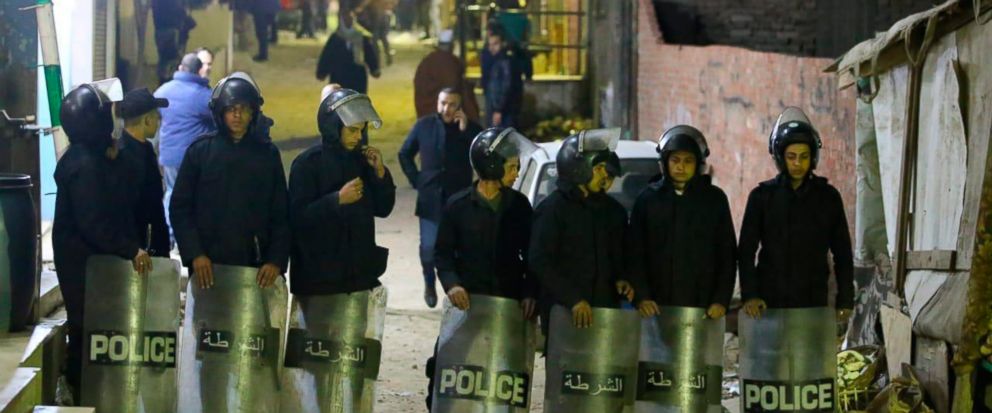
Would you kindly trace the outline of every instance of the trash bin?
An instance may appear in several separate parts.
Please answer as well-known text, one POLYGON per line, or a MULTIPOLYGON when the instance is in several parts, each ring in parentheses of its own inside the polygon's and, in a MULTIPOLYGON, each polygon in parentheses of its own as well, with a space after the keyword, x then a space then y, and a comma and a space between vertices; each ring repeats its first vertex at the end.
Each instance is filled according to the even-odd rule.
POLYGON ((29 320, 37 295, 38 287, 36 283, 38 238, 37 233, 37 219, 31 194, 32 182, 30 175, 16 174, 0 174, 0 331, 18 331, 24 329, 29 320))

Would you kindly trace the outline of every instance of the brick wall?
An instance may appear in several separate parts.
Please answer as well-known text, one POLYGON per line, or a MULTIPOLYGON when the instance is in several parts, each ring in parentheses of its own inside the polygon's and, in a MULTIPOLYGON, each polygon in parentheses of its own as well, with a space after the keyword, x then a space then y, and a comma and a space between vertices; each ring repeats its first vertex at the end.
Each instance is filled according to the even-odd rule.
POLYGON ((811 56, 836 56, 878 31, 885 31, 896 21, 910 14, 928 9, 933 6, 934 0, 678 0, 652 0, 655 6, 670 13, 667 20, 664 15, 655 16, 680 31, 696 29, 697 33, 690 41, 673 40, 669 42, 684 44, 717 44, 747 47, 756 50, 811 56), (687 26, 684 20, 694 15, 694 22, 687 26))
POLYGON ((798 106, 805 110, 825 140, 817 173, 828 178, 840 191, 846 203, 849 223, 853 231, 855 194, 855 147, 854 143, 855 97, 851 90, 838 91, 834 75, 821 73, 831 59, 800 57, 755 51, 729 46, 685 46, 664 44, 661 39, 651 0, 638 0, 638 75, 637 82, 638 132, 641 139, 656 139, 666 128, 683 123, 694 125, 706 134, 712 154, 709 160, 715 180, 729 195, 736 225, 740 223, 748 194, 758 183, 775 175, 776 171, 767 150, 767 138, 776 117, 787 106, 798 106))

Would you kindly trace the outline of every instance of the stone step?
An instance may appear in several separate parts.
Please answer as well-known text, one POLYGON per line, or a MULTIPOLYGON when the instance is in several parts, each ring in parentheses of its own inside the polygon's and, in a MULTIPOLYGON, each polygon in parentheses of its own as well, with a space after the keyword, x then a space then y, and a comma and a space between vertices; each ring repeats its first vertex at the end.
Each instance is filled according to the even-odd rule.
POLYGON ((21 367, 15 369, 12 375, 6 385, 0 392, 0 413, 22 413, 31 411, 33 407, 41 403, 42 389, 41 377, 39 369, 33 368, 21 367))
POLYGON ((95 408, 91 407, 73 407, 51 406, 36 406, 33 411, 33 413, 94 413, 96 412, 95 408))
POLYGON ((42 403, 54 403, 58 379, 61 373, 66 353, 66 328, 64 319, 45 319, 34 328, 27 347, 24 351, 21 361, 21 367, 30 367, 40 369, 42 384, 42 403))
POLYGON ((41 275, 40 289, 38 309, 42 318, 49 316, 64 303, 57 277, 55 272, 44 270, 41 275))

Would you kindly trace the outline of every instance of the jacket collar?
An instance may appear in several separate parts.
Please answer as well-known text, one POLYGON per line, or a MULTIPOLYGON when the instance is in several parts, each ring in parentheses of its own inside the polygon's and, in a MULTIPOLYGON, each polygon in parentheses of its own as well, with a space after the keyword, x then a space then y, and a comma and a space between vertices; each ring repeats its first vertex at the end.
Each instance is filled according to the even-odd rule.
POLYGON ((175 71, 172 79, 179 81, 198 84, 205 87, 209 87, 209 80, 200 76, 197 74, 187 72, 179 71, 175 71))

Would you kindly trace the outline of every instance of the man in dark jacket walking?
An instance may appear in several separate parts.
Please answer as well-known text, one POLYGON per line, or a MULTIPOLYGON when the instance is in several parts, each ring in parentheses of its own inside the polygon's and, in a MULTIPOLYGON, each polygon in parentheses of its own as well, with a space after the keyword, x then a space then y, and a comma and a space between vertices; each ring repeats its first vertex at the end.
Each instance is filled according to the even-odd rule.
POLYGON ((128 167, 127 177, 129 182, 128 190, 133 218, 135 239, 153 256, 168 257, 170 250, 170 238, 162 200, 164 195, 162 175, 159 171, 156 153, 149 139, 154 137, 159 128, 161 121, 160 109, 168 106, 168 100, 156 98, 145 87, 128 92, 119 106, 121 115, 125 123, 125 128, 119 144, 121 158, 128 167))
POLYGON ((318 63, 316 74, 317 79, 339 84, 344 88, 351 89, 363 94, 368 93, 368 74, 377 79, 380 75, 380 69, 378 52, 372 40, 371 34, 355 22, 355 18, 352 12, 341 13, 339 27, 328 39, 321 53, 318 63))
POLYGON ((489 126, 511 127, 516 126, 523 102, 524 72, 522 68, 522 60, 517 49, 510 47, 505 38, 505 33, 500 30, 495 30, 487 37, 487 49, 491 57, 487 59, 483 86, 486 104, 486 110, 489 126))
POLYGON ((133 261, 134 268, 140 272, 151 271, 152 263, 148 253, 140 247, 133 233, 132 215, 119 213, 120 205, 127 205, 127 186, 125 166, 121 163, 112 136, 114 128, 111 110, 112 102, 104 93, 92 85, 84 84, 71 91, 63 100, 60 114, 63 126, 71 144, 56 166, 55 179, 58 186, 53 227, 53 251, 57 274, 66 306, 69 344, 67 350, 67 378, 77 401, 80 385, 83 348, 82 340, 86 269, 88 258, 98 254, 109 254, 133 261))
POLYGON ((280 0, 254 0, 251 9, 256 37, 258 44, 258 54, 252 57, 254 61, 261 62, 268 60, 268 51, 269 43, 275 44, 278 40, 278 30, 276 26, 276 16, 281 9, 280 0))
POLYGON ((368 126, 381 127, 381 121, 366 95, 347 89, 338 89, 322 100, 317 116, 322 142, 299 155, 293 162, 289 183, 291 219, 295 233, 293 246, 292 293, 299 295, 324 295, 370 290, 380 285, 378 279, 386 270, 388 251, 375 243, 375 217, 386 218, 392 210, 395 202, 395 185, 378 149, 360 145, 368 126))
POLYGON ((627 225, 627 213, 621 204, 609 196, 596 196, 604 190, 608 178, 607 163, 616 146, 621 134, 620 128, 583 131, 566 139, 557 155, 558 188, 536 207, 529 253, 530 270, 540 280, 542 288, 541 306, 542 328, 547 332, 551 308, 555 303, 571 310, 575 327, 583 328, 592 325, 592 307, 618 308, 621 295, 633 301, 634 290, 624 270, 622 245, 627 225))
POLYGON ((741 290, 745 313, 757 318, 765 308, 790 308, 823 307, 828 305, 828 279, 830 275, 828 252, 832 254, 838 289, 836 300, 839 322, 846 323, 853 307, 853 253, 842 198, 837 190, 824 179, 813 174, 818 161, 821 144, 819 135, 803 112, 797 108, 788 108, 780 117, 771 134, 769 149, 780 172, 776 178, 762 183, 750 193, 743 220, 740 238, 740 264, 741 290))
POLYGON ((266 131, 260 109, 263 101, 259 91, 247 75, 237 72, 218 83, 212 94, 210 106, 219 128, 217 132, 202 137, 190 146, 181 165, 170 205, 170 216, 184 265, 190 266, 200 288, 209 288, 213 283, 212 264, 259 267, 258 284, 263 288, 271 286, 287 268, 290 246, 286 184, 279 151, 272 143, 266 131))
POLYGON ((707 316, 715 319, 725 316, 734 289, 736 277, 736 239, 728 199, 721 189, 712 184, 709 175, 701 175, 709 149, 701 132, 690 126, 680 125, 667 130, 658 141, 662 179, 646 188, 636 200, 632 211, 626 252, 631 278, 638 281, 636 299, 640 313, 646 317, 658 315, 658 306, 694 307, 707 309, 707 316))
POLYGON ((443 206, 448 197, 470 186, 472 182, 472 170, 469 158, 469 147, 474 137, 481 131, 481 127, 468 119, 461 106, 462 98, 455 89, 448 88, 441 91, 437 98, 437 113, 419 119, 402 145, 398 157, 404 173, 412 186, 419 192, 415 213, 420 219, 420 255, 425 285, 424 299, 428 306, 433 308, 436 304, 434 247, 443 206), (415 159, 419 154, 421 164, 419 171, 415 159))
MULTIPOLYGON (((528 199, 511 186, 518 176, 521 160, 526 158, 537 148, 531 141, 511 128, 490 128, 478 135, 472 143, 470 150, 473 168, 480 178, 476 184, 453 195, 443 210, 435 252, 440 279, 449 299, 453 305, 465 312, 471 305, 471 295, 478 294, 520 300, 525 319, 531 319, 535 314, 537 291, 537 280, 527 274, 527 258, 533 211, 528 199)), ((429 379, 427 406, 431 409, 437 348, 426 364, 426 374, 429 379)))

